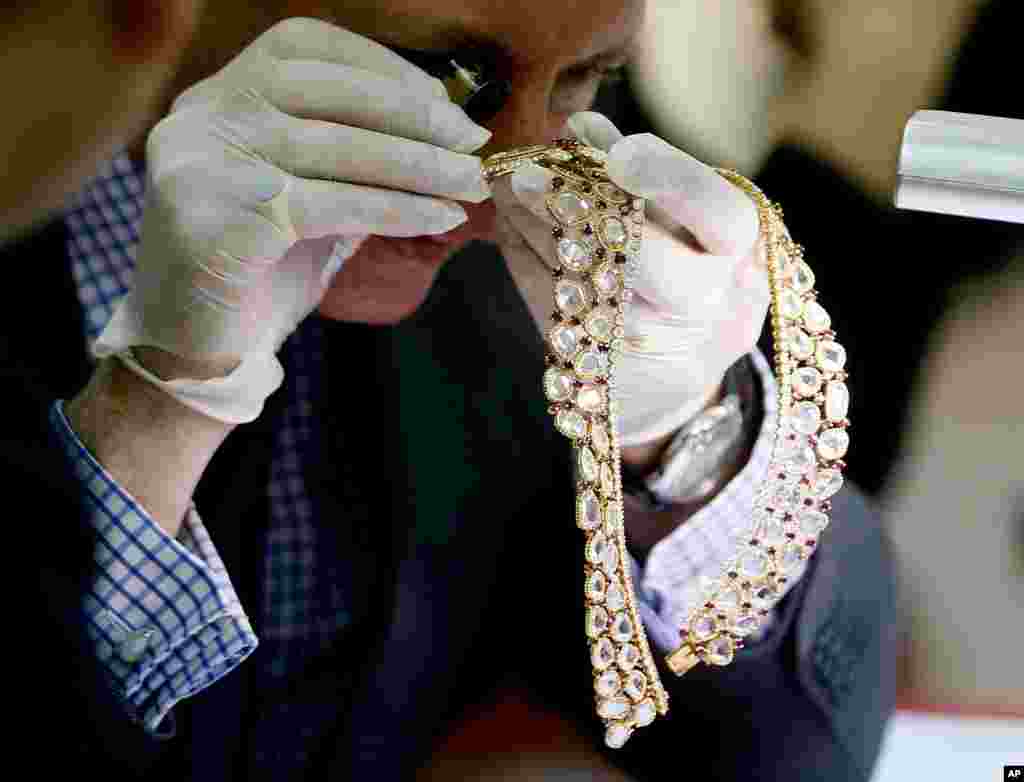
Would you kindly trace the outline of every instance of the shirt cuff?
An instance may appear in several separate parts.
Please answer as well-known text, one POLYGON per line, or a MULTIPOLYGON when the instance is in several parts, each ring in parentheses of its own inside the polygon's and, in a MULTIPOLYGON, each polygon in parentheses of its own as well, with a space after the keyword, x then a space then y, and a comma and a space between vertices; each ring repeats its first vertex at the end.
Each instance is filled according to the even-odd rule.
MULTIPOLYGON (((681 644, 679 631, 698 604, 706 584, 719 576, 727 560, 735 555, 738 540, 749 533, 755 499, 766 477, 770 464, 778 414, 776 381, 769 363, 758 349, 749 354, 762 394, 764 416, 748 462, 730 482, 709 502, 685 522, 652 547, 643 566, 634 559, 633 564, 641 615, 654 643, 665 653, 673 651, 681 644)), ((768 617, 757 634, 751 636, 748 641, 755 642, 769 630, 772 617, 768 617)), ((803 574, 802 569, 787 579, 784 592, 792 588, 803 574)))
POLYGON ((90 590, 82 597, 87 631, 113 690, 120 696, 131 718, 153 734, 172 707, 184 698, 190 697, 237 667, 257 647, 258 641, 219 556, 194 506, 189 507, 177 538, 171 538, 92 456, 73 431, 59 399, 51 408, 50 421, 81 485, 89 521, 97 532, 94 576, 90 590))

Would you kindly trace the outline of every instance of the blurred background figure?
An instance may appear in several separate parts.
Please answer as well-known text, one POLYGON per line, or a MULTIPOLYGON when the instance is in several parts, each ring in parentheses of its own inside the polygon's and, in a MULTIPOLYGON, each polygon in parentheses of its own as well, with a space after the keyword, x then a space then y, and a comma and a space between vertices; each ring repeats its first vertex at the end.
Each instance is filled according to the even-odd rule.
POLYGON ((76 2, 41 0, 31 3, 6 4, 0 11, 0 70, 5 76, 5 108, 0 130, 0 241, 8 239, 63 203, 120 146, 139 133, 163 105, 165 87, 189 39, 202 0, 80 0, 76 2))

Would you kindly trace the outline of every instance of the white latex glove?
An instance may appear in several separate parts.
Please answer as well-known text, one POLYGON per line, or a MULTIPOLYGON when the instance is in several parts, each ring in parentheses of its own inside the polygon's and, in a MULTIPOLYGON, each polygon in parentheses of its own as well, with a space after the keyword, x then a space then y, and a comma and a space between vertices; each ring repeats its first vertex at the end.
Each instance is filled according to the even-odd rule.
POLYGON ((484 145, 491 135, 449 100, 442 83, 371 40, 315 19, 290 19, 269 30, 218 73, 186 90, 149 136, 146 207, 134 285, 94 347, 98 356, 121 354, 128 365, 193 408, 230 423, 253 420, 284 375, 273 353, 320 301, 333 275, 369 234, 404 237, 444 233, 467 220, 465 209, 450 199, 479 202, 491 195, 482 181, 480 160, 467 153, 484 145), (141 368, 126 351, 133 346, 153 346, 188 360, 188 378, 166 382, 141 368))
MULTIPOLYGON (((589 111, 571 116, 567 127, 579 140, 609 153, 607 172, 612 181, 627 192, 647 199, 646 222, 632 302, 626 306, 627 349, 615 373, 622 406, 617 420, 623 446, 647 444, 674 431, 703 409, 718 392, 726 369, 755 347, 771 299, 753 200, 706 165, 650 133, 624 137, 605 116, 589 111), (646 341, 641 353, 628 339, 639 336, 646 341)), ((513 277, 543 333, 552 325, 549 318, 553 306, 551 273, 542 258, 555 252, 550 230, 556 224, 543 202, 553 174, 532 163, 492 185, 499 218, 499 243, 513 277)))

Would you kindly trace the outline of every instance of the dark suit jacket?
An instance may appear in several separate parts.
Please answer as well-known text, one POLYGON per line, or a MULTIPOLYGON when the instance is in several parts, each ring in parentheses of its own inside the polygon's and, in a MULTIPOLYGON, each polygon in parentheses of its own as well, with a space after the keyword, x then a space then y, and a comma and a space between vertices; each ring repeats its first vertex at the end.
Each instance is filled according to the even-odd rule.
MULTIPOLYGON (((397 779, 409 777, 463 706, 511 670, 524 678, 546 702, 578 716, 599 741, 582 619, 582 546, 574 525, 568 446, 551 429, 538 388, 541 347, 527 313, 496 253, 485 245, 472 245, 449 265, 420 314, 396 329, 327 323, 327 403, 320 413, 326 437, 310 482, 325 533, 324 547, 354 576, 353 621, 333 647, 280 686, 256 680, 254 659, 175 709, 162 737, 150 737, 127 719, 104 686, 78 616, 80 595, 91 576, 91 535, 84 530, 75 487, 47 426, 45 410, 53 396, 73 397, 89 372, 60 222, 0 254, 33 296, 14 297, 3 316, 6 425, 3 472, 7 496, 32 503, 9 510, 7 603, 16 609, 7 631, 14 697, 8 762, 29 762, 42 779, 69 767, 87 778, 164 780, 397 779), (38 292, 46 291, 45 313, 40 314, 38 292)), ((639 779, 676 779, 681 772, 704 779, 866 780, 893 700, 894 621, 892 573, 879 519, 855 489, 836 497, 834 521, 802 582, 786 598, 773 633, 724 670, 695 670, 680 680, 665 672, 672 703, 670 716, 641 731, 613 757, 639 779)), ((196 502, 258 632, 268 467, 283 394, 277 393, 258 422, 237 429, 214 458, 196 494, 196 502)))

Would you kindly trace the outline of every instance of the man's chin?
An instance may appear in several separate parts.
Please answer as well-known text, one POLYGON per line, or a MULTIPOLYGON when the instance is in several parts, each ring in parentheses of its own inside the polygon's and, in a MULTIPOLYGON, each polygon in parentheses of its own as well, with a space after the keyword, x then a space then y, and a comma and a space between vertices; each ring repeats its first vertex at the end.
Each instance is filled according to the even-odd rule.
POLYGON ((405 238, 370 236, 362 244, 357 252, 347 260, 334 279, 319 307, 319 314, 331 319, 379 325, 395 324, 415 313, 425 300, 436 277, 446 261, 457 251, 471 241, 496 241, 495 212, 491 200, 480 204, 463 204, 471 219, 446 234, 405 238))

